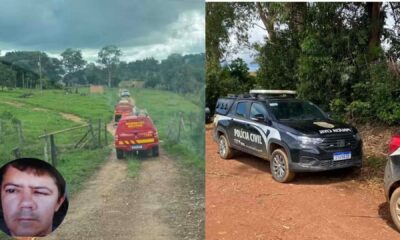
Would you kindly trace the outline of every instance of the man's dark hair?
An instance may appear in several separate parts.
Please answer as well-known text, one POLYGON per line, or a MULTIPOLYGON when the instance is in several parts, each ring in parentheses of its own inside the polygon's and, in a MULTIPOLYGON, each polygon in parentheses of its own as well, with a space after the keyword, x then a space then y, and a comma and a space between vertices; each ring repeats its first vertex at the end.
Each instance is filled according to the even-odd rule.
POLYGON ((65 185, 66 185, 65 181, 59 172, 52 166, 48 163, 44 161, 38 159, 32 158, 21 158, 10 162, 4 165, 0 170, 0 187, 3 182, 4 175, 10 167, 14 167, 20 171, 25 172, 25 171, 30 172, 37 176, 41 176, 47 174, 54 179, 56 185, 59 193, 58 198, 59 199, 63 197, 65 193, 65 185))
MULTIPOLYGON (((53 166, 46 162, 39 159, 33 158, 20 158, 9 162, 0 168, 0 189, 3 182, 4 175, 10 167, 14 167, 20 171, 26 172, 30 172, 37 176, 48 175, 53 178, 58 189, 59 194, 58 196, 58 200, 65 196, 64 200, 58 211, 54 213, 52 230, 54 230, 60 225, 64 218, 67 212, 69 204, 66 194, 66 184, 64 179, 62 176, 53 166)), ((8 228, 5 223, 3 213, 3 209, 0 201, 0 229, 9 235, 10 233, 8 228)), ((0 197, 1 195, 1 188, 0 190, 0 197)))

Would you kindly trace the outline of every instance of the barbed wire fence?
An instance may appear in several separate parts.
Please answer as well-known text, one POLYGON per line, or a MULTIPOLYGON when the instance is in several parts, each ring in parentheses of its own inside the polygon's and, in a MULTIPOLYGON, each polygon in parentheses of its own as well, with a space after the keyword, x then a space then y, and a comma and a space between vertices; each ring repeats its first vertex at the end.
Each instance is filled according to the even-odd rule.
POLYGON ((199 154, 204 154, 204 114, 197 112, 191 112, 187 113, 181 112, 176 112, 171 118, 170 122, 168 124, 167 141, 172 144, 183 144, 191 146, 191 150, 199 154))
POLYGON ((55 166, 56 166, 61 155, 78 149, 92 149, 101 148, 109 144, 108 138, 107 124, 101 120, 92 121, 69 128, 60 129, 50 132, 45 129, 43 129, 42 135, 33 137, 27 137, 24 128, 23 123, 18 119, 12 116, 0 117, 0 154, 2 155, 1 162, 5 162, 16 158, 27 157, 39 157, 55 166), (70 134, 67 138, 62 141, 56 142, 61 134, 70 134))

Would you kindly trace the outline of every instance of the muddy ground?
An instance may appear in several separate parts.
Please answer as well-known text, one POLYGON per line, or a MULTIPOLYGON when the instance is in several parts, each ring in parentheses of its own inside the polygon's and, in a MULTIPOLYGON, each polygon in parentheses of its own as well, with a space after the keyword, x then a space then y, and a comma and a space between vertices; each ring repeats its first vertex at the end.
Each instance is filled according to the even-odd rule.
MULTIPOLYGON (((206 239, 271 239, 275 240, 288 239, 341 239, 375 239, 383 240, 400 239, 400 234, 395 230, 390 218, 389 210, 384 195, 382 182, 371 182, 366 180, 358 173, 344 170, 320 173, 309 173, 299 174, 293 183, 285 184, 278 183, 272 179, 269 167, 269 162, 243 153, 236 155, 233 159, 227 160, 221 159, 218 154, 217 144, 212 140, 212 128, 207 126, 206 134, 206 239)), ((383 143, 379 151, 384 151, 383 143)), ((379 142, 383 142, 381 136, 379 142)))

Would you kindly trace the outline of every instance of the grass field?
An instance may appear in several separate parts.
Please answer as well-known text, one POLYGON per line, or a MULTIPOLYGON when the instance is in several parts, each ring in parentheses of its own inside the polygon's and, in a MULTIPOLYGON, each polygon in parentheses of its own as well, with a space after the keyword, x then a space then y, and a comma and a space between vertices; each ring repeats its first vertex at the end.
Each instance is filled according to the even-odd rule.
MULTIPOLYGON (((1 165, 10 160, 15 158, 11 150, 19 146, 23 157, 35 157, 40 159, 44 159, 44 139, 38 138, 46 132, 51 132, 81 125, 70 120, 63 118, 59 112, 75 114, 80 117, 85 121, 89 119, 103 119, 103 122, 111 120, 113 112, 114 103, 117 97, 114 91, 103 94, 82 95, 78 94, 66 94, 60 90, 29 91, 25 90, 16 90, 10 91, 0 92, 0 119, 2 119, 2 134, 0 134, 0 152, 1 156, 0 161, 1 165), (21 123, 24 142, 20 143, 15 127, 15 122, 11 119, 18 119, 21 123), (27 98, 21 98, 20 96, 28 92, 34 94, 27 98)), ((73 145, 86 133, 87 128, 82 128, 77 130, 55 135, 55 142, 57 147, 58 153, 57 157, 58 161, 57 167, 67 181, 69 192, 73 193, 79 190, 85 179, 93 173, 107 157, 112 148, 106 147, 95 149, 73 149, 73 145)), ((112 139, 111 133, 108 136, 108 142, 111 143, 112 139)))
POLYGON ((160 138, 165 149, 172 154, 180 159, 186 164, 194 167, 198 169, 204 170, 204 109, 194 103, 194 99, 188 99, 180 95, 165 91, 145 89, 130 89, 131 95, 135 100, 136 104, 139 109, 146 109, 158 129, 160 138), (181 132, 179 142, 175 142, 174 138, 179 130, 180 112, 184 118, 184 127, 181 125, 181 132))
MULTIPOLYGON (((34 157, 43 159, 44 140, 38 137, 45 133, 73 127, 80 124, 64 118, 60 113, 70 113, 78 116, 85 121, 91 119, 97 122, 98 118, 105 122, 111 122, 114 106, 118 99, 118 89, 113 89, 103 94, 87 94, 87 89, 80 89, 80 94, 66 94, 61 90, 45 90, 41 92, 37 90, 17 90, 0 92, 0 118, 2 122, 0 138, 0 166, 14 158, 11 150, 18 146, 22 148, 22 156, 27 157, 34 157), (15 127, 15 119, 18 119, 21 123, 24 142, 20 143, 15 127), (20 97, 28 92, 33 94, 26 98, 20 97)), ((147 110, 157 127, 164 148, 183 162, 186 166, 190 166, 200 170, 204 170, 204 132, 203 109, 194 103, 197 99, 187 99, 171 92, 143 89, 129 89, 135 101, 138 108, 147 110), (178 127, 180 112, 185 117, 192 116, 185 120, 185 127, 181 129, 180 137, 178 143, 167 134, 176 133, 178 127)), ((57 168, 62 174, 67 182, 69 197, 81 189, 87 178, 93 174, 107 158, 112 148, 111 146, 95 149, 72 149, 71 147, 84 135, 86 127, 78 130, 56 135, 55 140, 58 151, 58 161, 57 168)), ((135 178, 139 173, 141 160, 136 157, 127 158, 128 166, 128 175, 135 178)), ((0 239, 11 239, 1 233, 0 239)), ((112 136, 108 135, 108 143, 112 142, 112 136)))
MULTIPOLYGON (((43 159, 43 152, 44 140, 37 138, 46 131, 50 132, 79 125, 63 118, 59 112, 77 115, 86 121, 92 118, 96 123, 98 118, 105 122, 109 122, 112 118, 114 105, 118 100, 118 89, 113 89, 103 94, 88 94, 88 89, 79 89, 79 94, 67 94, 62 90, 17 90, 0 92, 0 119, 15 117, 21 121, 25 141, 22 153, 24 155, 43 159), (32 93, 28 98, 20 97, 28 93, 32 93)), ((172 92, 144 89, 129 89, 139 109, 147 109, 159 131, 160 138, 165 149, 188 165, 204 170, 204 136, 202 108, 193 103, 199 100, 192 98, 185 98, 172 92), (189 123, 186 119, 179 138, 179 142, 172 140, 169 134, 178 132, 180 112, 185 117, 192 116, 189 123)), ((0 165, 14 157, 10 151, 19 145, 17 134, 11 120, 5 120, 3 124, 5 129, 6 137, 0 145, 0 152, 3 156, 0 160, 0 165)), ((64 164, 74 162, 71 158, 81 161, 98 156, 98 150, 86 150, 81 155, 79 151, 68 153, 62 152, 59 157, 61 162, 60 169, 63 169, 64 164)), ((74 143, 84 134, 86 129, 81 129, 56 136, 56 145, 61 149, 74 143)), ((137 172, 141 164, 128 162, 133 176, 137 172)), ((97 166, 98 162, 94 161, 92 165, 97 166)), ((65 174, 69 175, 69 170, 65 170, 65 174)), ((70 189, 74 193, 75 186, 70 189)), ((95 169, 89 165, 88 169, 95 169)), ((109 136, 109 142, 113 138, 109 136)), ((68 167, 64 169, 74 169, 68 167)), ((79 184, 75 188, 79 188, 79 184)))
POLYGON ((11 91, 0 92, 0 100, 16 102, 26 104, 33 107, 40 107, 59 112, 71 113, 79 116, 87 120, 90 119, 100 119, 110 121, 113 113, 114 105, 118 98, 116 90, 108 91, 104 94, 88 94, 88 88, 79 88, 79 94, 67 94, 62 90, 43 90, 43 92, 36 90, 22 90, 18 89, 11 91), (27 93, 32 93, 32 95, 22 99, 20 96, 27 93))

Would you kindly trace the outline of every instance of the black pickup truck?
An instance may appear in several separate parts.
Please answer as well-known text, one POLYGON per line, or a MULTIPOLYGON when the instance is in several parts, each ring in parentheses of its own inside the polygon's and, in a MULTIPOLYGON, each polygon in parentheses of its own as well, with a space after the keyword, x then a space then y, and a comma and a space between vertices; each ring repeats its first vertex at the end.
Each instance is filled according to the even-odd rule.
POLYGON ((352 167, 362 168, 362 143, 358 130, 347 124, 335 121, 331 119, 313 103, 295 98, 295 92, 287 90, 251 90, 250 94, 220 98, 217 103, 214 120, 214 140, 218 142, 220 157, 226 159, 231 158, 235 151, 242 151, 270 161, 271 172, 274 179, 279 182, 290 182, 294 177, 296 172, 310 172, 352 167))

